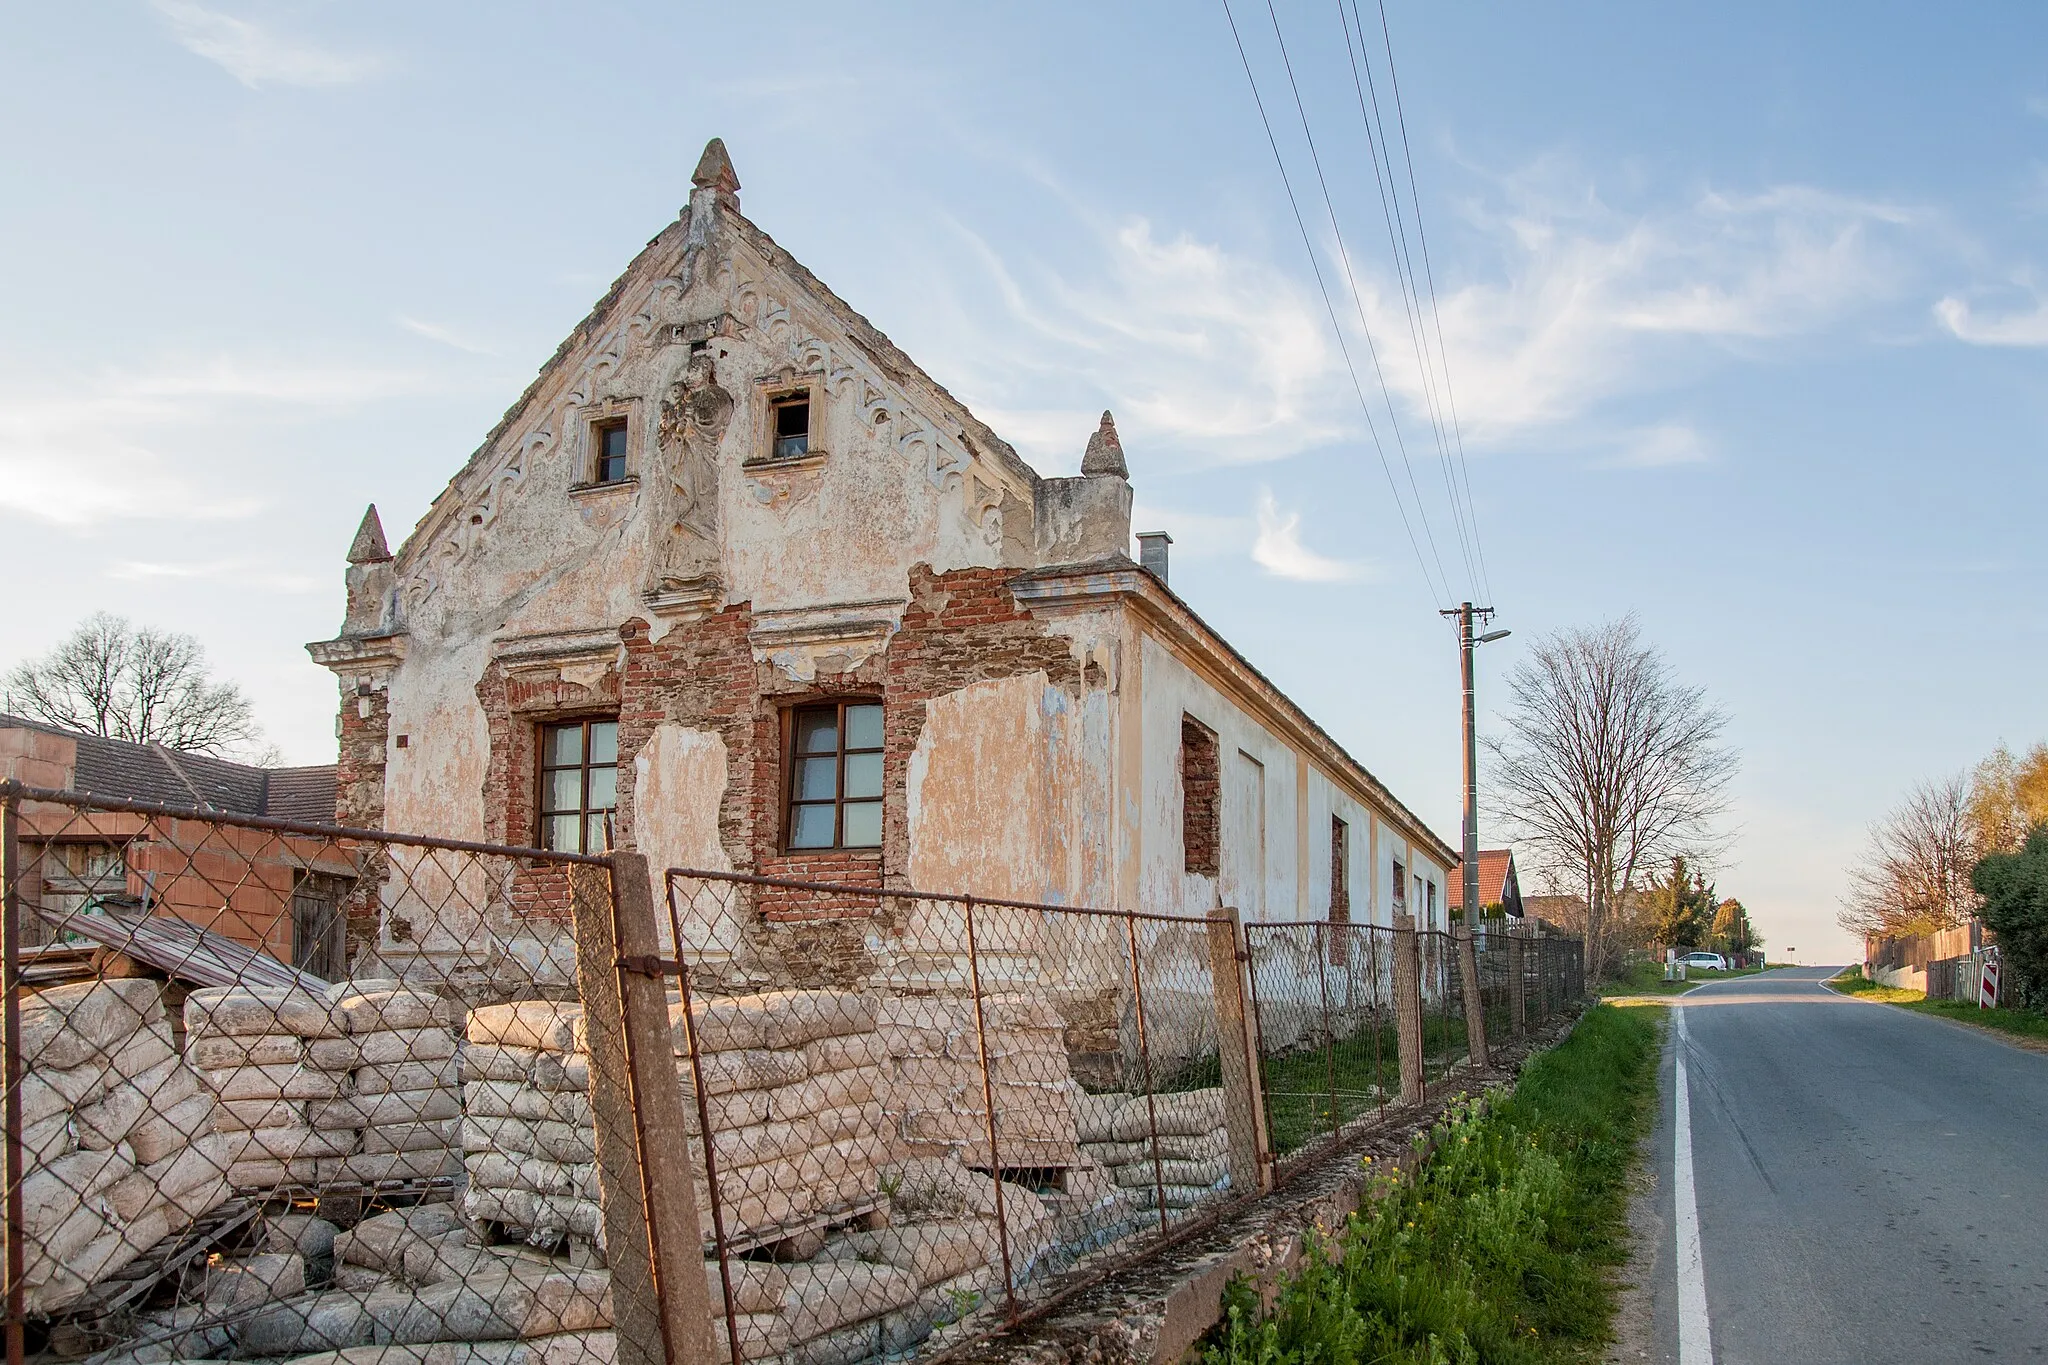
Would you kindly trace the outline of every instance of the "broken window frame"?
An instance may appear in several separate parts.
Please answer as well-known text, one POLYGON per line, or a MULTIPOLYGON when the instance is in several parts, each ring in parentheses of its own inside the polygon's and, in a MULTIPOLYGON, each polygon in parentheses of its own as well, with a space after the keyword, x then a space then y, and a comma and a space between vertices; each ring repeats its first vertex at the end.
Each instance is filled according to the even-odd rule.
POLYGON ((606 485, 626 482, 630 476, 630 421, 625 415, 601 418, 590 425, 592 460, 591 478, 593 485, 606 485), (608 438, 615 434, 619 437, 619 449, 615 457, 607 453, 608 438), (616 473, 609 470, 606 465, 616 458, 616 473))
POLYGON ((815 453, 815 395, 809 386, 769 394, 767 402, 767 451, 764 458, 771 461, 798 460, 815 453), (785 435, 782 430, 782 413, 802 408, 804 416, 802 432, 785 435))
POLYGON ((595 714, 540 722, 536 727, 536 848, 567 852, 600 853, 608 851, 610 824, 617 809, 618 721, 617 714, 595 714), (574 808, 552 805, 555 774, 578 772, 578 805, 574 808), (578 760, 574 763, 552 762, 553 736, 572 729, 580 730, 578 760), (562 848, 555 840, 555 821, 574 815, 579 842, 575 848, 562 848), (593 740, 597 727, 610 726, 611 762, 592 761, 593 740), (611 803, 592 803, 593 773, 611 773, 611 803))
POLYGON ((856 708, 871 708, 882 714, 883 702, 874 696, 853 696, 795 705, 786 710, 783 775, 783 851, 792 854, 881 849, 884 778, 880 769, 886 761, 886 717, 878 714, 881 731, 874 745, 849 745, 848 712, 856 708), (804 796, 801 789, 799 763, 817 762, 832 759, 832 793, 830 797, 804 796), (798 843, 800 812, 830 808, 832 814, 830 843, 798 843), (805 718, 828 714, 833 715, 833 749, 801 751, 805 718), (848 794, 847 771, 849 758, 864 758, 872 754, 876 760, 875 792, 848 794), (847 843, 846 814, 849 806, 875 809, 874 834, 872 842, 847 843))

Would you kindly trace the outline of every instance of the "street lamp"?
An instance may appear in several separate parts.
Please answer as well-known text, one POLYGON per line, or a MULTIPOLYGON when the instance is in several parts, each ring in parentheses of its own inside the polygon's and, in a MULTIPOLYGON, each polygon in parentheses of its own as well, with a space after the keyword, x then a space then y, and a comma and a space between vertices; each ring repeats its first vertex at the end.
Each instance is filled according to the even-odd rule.
POLYGON ((1501 629, 1474 636, 1475 617, 1489 623, 1495 614, 1492 608, 1476 608, 1468 601, 1453 610, 1441 611, 1441 615, 1458 618, 1463 699, 1464 824, 1461 873, 1466 926, 1476 935, 1480 924, 1477 811, 1475 709, 1473 647, 1508 637, 1512 631, 1501 629))

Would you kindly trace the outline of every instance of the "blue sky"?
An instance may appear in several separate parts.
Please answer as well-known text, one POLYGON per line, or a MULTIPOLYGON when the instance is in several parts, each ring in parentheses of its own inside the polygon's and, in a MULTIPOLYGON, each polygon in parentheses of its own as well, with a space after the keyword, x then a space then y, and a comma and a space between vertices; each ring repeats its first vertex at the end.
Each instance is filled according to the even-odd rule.
MULTIPOLYGON (((1144 522, 1175 532, 1175 586, 1450 839, 1457 833, 1456 658, 1361 417, 1219 4, 852 7, 759 25, 750 6, 93 1, 0 13, 0 568, 10 586, 0 666, 45 648, 99 607, 199 635, 294 762, 332 757, 333 685, 299 648, 340 621, 342 553, 366 501, 398 538, 632 254, 678 210, 705 138, 727 139, 749 214, 1050 473, 1073 473, 1098 410, 1117 411, 1144 522)), ((1727 708, 1743 759, 1721 889, 1743 896, 1774 945, 1844 960, 1833 904, 1864 827, 1914 782, 2048 732, 2035 702, 2048 636, 2027 584, 2038 581, 2048 349, 2048 9, 2017 5, 1393 4, 1388 8, 1486 574, 1512 638, 1483 652, 1482 688, 1539 632, 1635 612, 1680 673, 1727 708)), ((1334 4, 1276 4, 1361 295, 1347 296, 1264 7, 1234 7, 1355 353, 1360 310, 1376 339, 1452 594, 1467 580, 1432 447, 1334 4)))

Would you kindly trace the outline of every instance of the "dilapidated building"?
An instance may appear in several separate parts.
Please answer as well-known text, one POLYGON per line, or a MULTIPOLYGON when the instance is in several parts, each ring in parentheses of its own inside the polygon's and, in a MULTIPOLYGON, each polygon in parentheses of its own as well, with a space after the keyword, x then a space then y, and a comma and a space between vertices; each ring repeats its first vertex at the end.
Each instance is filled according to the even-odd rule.
MULTIPOLYGON (((654 863, 858 885, 954 890, 1044 902, 1199 914, 1227 902, 1251 919, 1372 919, 1445 905, 1455 854, 1392 794, 1168 588, 1163 536, 1133 561, 1129 472, 1110 416, 1089 436, 1079 477, 1043 478, 989 427, 740 212, 737 175, 716 140, 699 163, 686 210, 652 240, 567 340, 394 553, 372 507, 349 553, 347 618, 338 637, 308 647, 341 680, 339 809, 344 822, 548 848, 636 847, 654 863)), ((712 962, 761 948, 811 961, 873 948, 863 908, 838 915, 763 892, 690 924, 691 951, 712 962)), ((474 946, 477 924, 427 918, 389 896, 352 926, 356 946, 398 966, 474 946)), ((509 939, 562 910, 563 892, 539 869, 494 896, 486 928, 509 939)))

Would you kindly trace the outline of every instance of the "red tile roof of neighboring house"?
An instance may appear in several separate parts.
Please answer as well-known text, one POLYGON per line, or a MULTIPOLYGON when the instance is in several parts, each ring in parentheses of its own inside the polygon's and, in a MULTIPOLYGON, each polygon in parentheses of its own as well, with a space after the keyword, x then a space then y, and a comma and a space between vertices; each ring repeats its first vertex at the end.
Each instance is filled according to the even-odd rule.
MULTIPOLYGON (((1505 899, 1505 886, 1513 865, 1513 855, 1510 849, 1480 850, 1478 857, 1479 877, 1479 896, 1482 907, 1500 903, 1505 899)), ((1451 876, 1449 891, 1449 907, 1455 910, 1463 908, 1463 872, 1456 872, 1451 876)))

